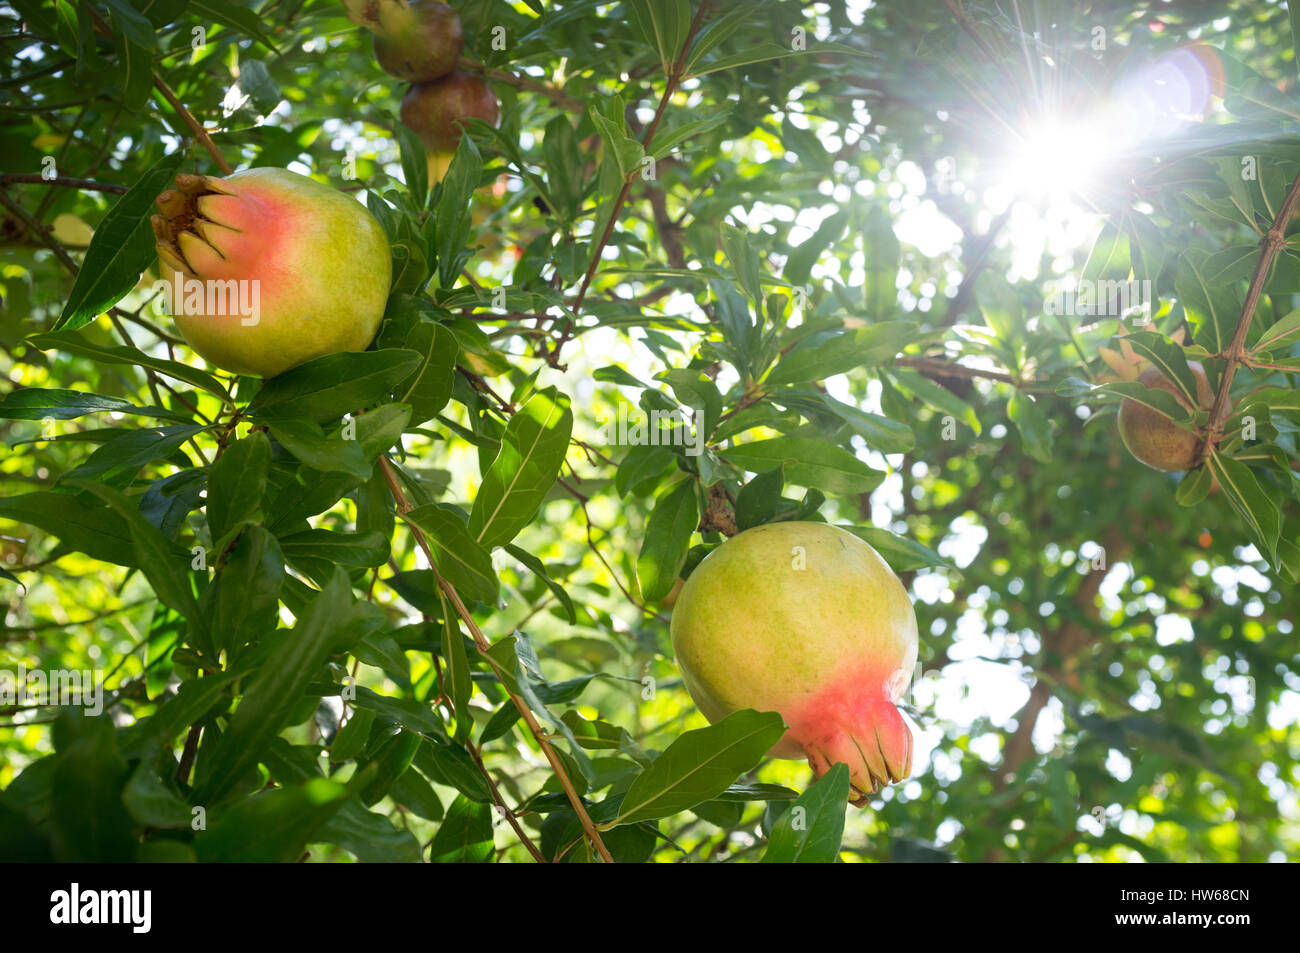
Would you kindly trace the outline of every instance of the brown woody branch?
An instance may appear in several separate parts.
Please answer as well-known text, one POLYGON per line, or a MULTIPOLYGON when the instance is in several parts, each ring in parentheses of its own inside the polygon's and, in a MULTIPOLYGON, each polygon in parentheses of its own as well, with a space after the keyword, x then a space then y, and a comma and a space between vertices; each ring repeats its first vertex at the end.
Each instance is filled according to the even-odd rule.
POLYGON ((1262 250, 1251 281, 1234 334, 1227 349, 1218 355, 1226 359, 1226 365, 1210 413, 1204 438, 1198 447, 1197 464, 1204 461, 1222 434, 1222 427, 1227 414, 1229 393, 1236 370, 1246 357, 1245 343, 1258 301, 1274 260, 1285 241, 1285 230, 1300 200, 1300 172, 1291 184, 1271 226, 1260 240, 1262 250))

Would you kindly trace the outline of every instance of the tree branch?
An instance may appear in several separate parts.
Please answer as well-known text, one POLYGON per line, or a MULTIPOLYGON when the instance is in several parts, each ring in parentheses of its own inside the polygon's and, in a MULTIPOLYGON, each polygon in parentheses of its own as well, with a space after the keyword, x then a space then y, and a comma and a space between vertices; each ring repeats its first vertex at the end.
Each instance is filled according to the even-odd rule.
MULTIPOLYGON (((701 2, 696 12, 686 37, 668 76, 665 88, 654 116, 646 128, 641 140, 642 147, 648 147, 652 141, 672 96, 676 91, 685 69, 685 60, 703 18, 707 3, 701 2)), ((611 236, 632 185, 633 177, 630 173, 625 179, 613 207, 603 232, 593 249, 591 262, 584 276, 577 295, 571 309, 576 319, 601 260, 602 253, 611 236)), ((558 368, 561 350, 571 337, 574 328, 571 323, 564 331, 548 358, 548 364, 558 368)))
MULTIPOLYGON (((510 697, 551 766, 592 845, 604 861, 612 864, 613 858, 609 853, 557 755, 528 705, 520 696, 510 692, 510 697)), ((441 590, 452 603, 460 617, 470 631, 477 648, 501 681, 506 684, 501 667, 489 653, 491 646, 454 587, 438 573, 432 551, 422 529, 408 521, 407 525, 425 556, 441 590)), ((387 454, 379 456, 380 468, 400 514, 405 517, 412 507, 401 486, 387 454)))
POLYGON ((1300 172, 1291 184, 1271 226, 1260 241, 1262 248, 1234 334, 1227 349, 1219 354, 1227 361, 1210 413, 1204 437, 1198 447, 1196 459, 1198 465, 1204 461, 1221 435, 1223 423, 1227 415, 1228 399, 1235 372, 1246 356, 1244 345, 1262 290, 1275 258, 1285 241, 1285 229, 1300 200, 1300 172))

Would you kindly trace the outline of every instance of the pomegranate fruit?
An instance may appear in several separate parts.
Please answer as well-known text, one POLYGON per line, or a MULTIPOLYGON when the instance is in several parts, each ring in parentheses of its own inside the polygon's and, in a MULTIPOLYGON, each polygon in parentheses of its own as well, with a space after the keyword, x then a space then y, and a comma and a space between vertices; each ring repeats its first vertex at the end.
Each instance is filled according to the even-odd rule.
POLYGON ((169 310, 188 344, 212 364, 235 373, 272 377, 308 360, 343 351, 364 350, 373 339, 384 313, 391 277, 390 247, 381 226, 361 204, 330 187, 282 168, 254 168, 222 178, 184 174, 176 176, 176 189, 162 192, 156 202, 162 214, 151 217, 163 279, 170 285, 169 310))
POLYGON ((381 0, 376 4, 370 4, 374 20, 361 22, 373 31, 373 48, 376 59, 383 70, 393 76, 411 82, 428 82, 446 75, 455 68, 463 46, 464 38, 460 18, 450 6, 437 0, 381 0))
MULTIPOLYGON (((1182 428, 1160 413, 1132 399, 1127 398, 1122 402, 1118 415, 1118 428, 1125 446, 1136 459, 1157 470, 1172 472, 1188 470, 1194 465, 1199 438, 1196 433, 1182 428)), ((1193 409, 1187 399, 1159 369, 1153 366, 1143 371, 1136 379, 1147 387, 1160 389, 1174 395, 1180 404, 1189 410, 1193 409)), ((1188 362, 1196 382, 1199 409, 1210 409, 1215 397, 1203 367, 1199 362, 1188 362)))
POLYGON ((441 79, 428 83, 414 83, 404 95, 400 109, 400 120, 419 135, 427 153, 432 181, 440 181, 464 132, 459 120, 476 118, 495 125, 499 118, 499 102, 484 77, 461 70, 456 70, 441 79))
POLYGON ((775 758, 807 758, 818 778, 840 761, 851 769, 851 801, 861 807, 881 786, 907 778, 911 770, 912 735, 896 705, 909 683, 918 651, 917 622, 907 591, 871 545, 847 531, 819 522, 783 522, 758 526, 738 534, 709 554, 686 580, 673 611, 671 629, 674 651, 690 695, 711 723, 741 708, 780 712, 789 730, 771 752, 775 758))

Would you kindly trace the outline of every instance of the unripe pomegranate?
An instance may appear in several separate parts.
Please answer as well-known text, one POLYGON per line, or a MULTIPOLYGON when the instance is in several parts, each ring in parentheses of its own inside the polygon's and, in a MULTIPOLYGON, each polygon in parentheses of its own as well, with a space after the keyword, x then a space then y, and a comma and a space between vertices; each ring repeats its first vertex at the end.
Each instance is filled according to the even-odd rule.
MULTIPOLYGON (((1194 432, 1179 427, 1162 414, 1132 399, 1124 399, 1118 414, 1118 426, 1122 440, 1133 456, 1148 466, 1162 471, 1173 472, 1189 470, 1195 462, 1198 437, 1194 432)), ((1158 368, 1151 366, 1141 373, 1137 380, 1148 387, 1160 389, 1174 395, 1180 404, 1190 410, 1190 403, 1158 368)), ((1215 397, 1203 367, 1199 362, 1191 361, 1188 365, 1196 380, 1199 409, 1210 409, 1215 397)))
POLYGON ((176 176, 176 189, 163 192, 156 201, 162 214, 152 218, 163 279, 171 284, 171 313, 189 345, 214 365, 236 373, 271 377, 313 358, 344 351, 364 350, 374 337, 384 312, 391 279, 390 244, 372 214, 352 198, 302 175, 278 168, 254 168, 222 178, 184 174, 176 176))
POLYGON ((709 554, 686 580, 673 611, 671 631, 675 654, 690 695, 711 723, 741 708, 780 712, 790 729, 770 753, 777 758, 807 758, 819 778, 839 761, 850 766, 853 803, 862 806, 876 789, 910 775, 912 735, 896 705, 907 687, 917 658, 918 636, 914 609, 902 584, 872 546, 847 531, 817 522, 783 522, 759 526, 738 534, 709 554))
POLYGON ((419 135, 428 156, 432 180, 441 180, 463 133, 459 120, 477 118, 494 125, 499 121, 499 102, 484 77, 461 70, 456 70, 442 78, 430 83, 415 83, 406 92, 400 107, 400 120, 419 135))
POLYGON ((460 18, 450 6, 437 0, 396 0, 385 0, 375 7, 376 22, 368 25, 374 31, 373 46, 375 57, 384 71, 400 79, 412 82, 430 82, 454 70, 462 49, 464 38, 460 18))

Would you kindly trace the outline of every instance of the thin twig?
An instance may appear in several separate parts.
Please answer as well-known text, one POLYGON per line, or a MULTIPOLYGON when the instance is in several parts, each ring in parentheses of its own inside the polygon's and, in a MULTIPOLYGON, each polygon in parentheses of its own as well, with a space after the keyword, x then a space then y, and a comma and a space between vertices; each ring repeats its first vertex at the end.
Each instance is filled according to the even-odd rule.
POLYGON ((231 174, 234 170, 213 142, 209 134, 166 83, 159 74, 155 73, 153 77, 154 85, 194 134, 196 139, 203 145, 224 174, 231 174))
MULTIPOLYGON (((557 755, 528 705, 519 695, 508 693, 551 766, 577 816, 584 831, 603 860, 612 864, 613 858, 609 853, 557 755)), ((480 653, 505 685, 504 674, 496 661, 490 654, 491 645, 480 629, 455 588, 439 573, 428 541, 420 528, 408 520, 407 525, 426 558, 442 592, 450 599, 458 614, 469 630, 480 653)), ((412 508, 399 482, 391 463, 386 454, 379 457, 380 467, 398 511, 404 517, 412 508)))
MULTIPOLYGON (((702 1, 696 12, 684 42, 667 78, 665 88, 653 118, 644 131, 641 141, 642 147, 648 147, 652 142, 671 98, 675 93, 685 70, 685 61, 708 4, 702 1)), ((571 309, 576 320, 596 272, 599 267, 603 250, 609 241, 632 186, 633 175, 629 174, 624 180, 623 185, 616 199, 603 232, 593 250, 591 260, 571 309)), ((558 367, 561 350, 570 338, 575 329, 572 321, 562 333, 548 359, 550 366, 558 367)))
POLYGON ((129 187, 110 183, 98 182, 90 179, 63 177, 48 178, 38 173, 12 173, 10 174, 0 174, 0 186, 12 184, 38 184, 117 194, 123 194, 129 191, 129 187))

